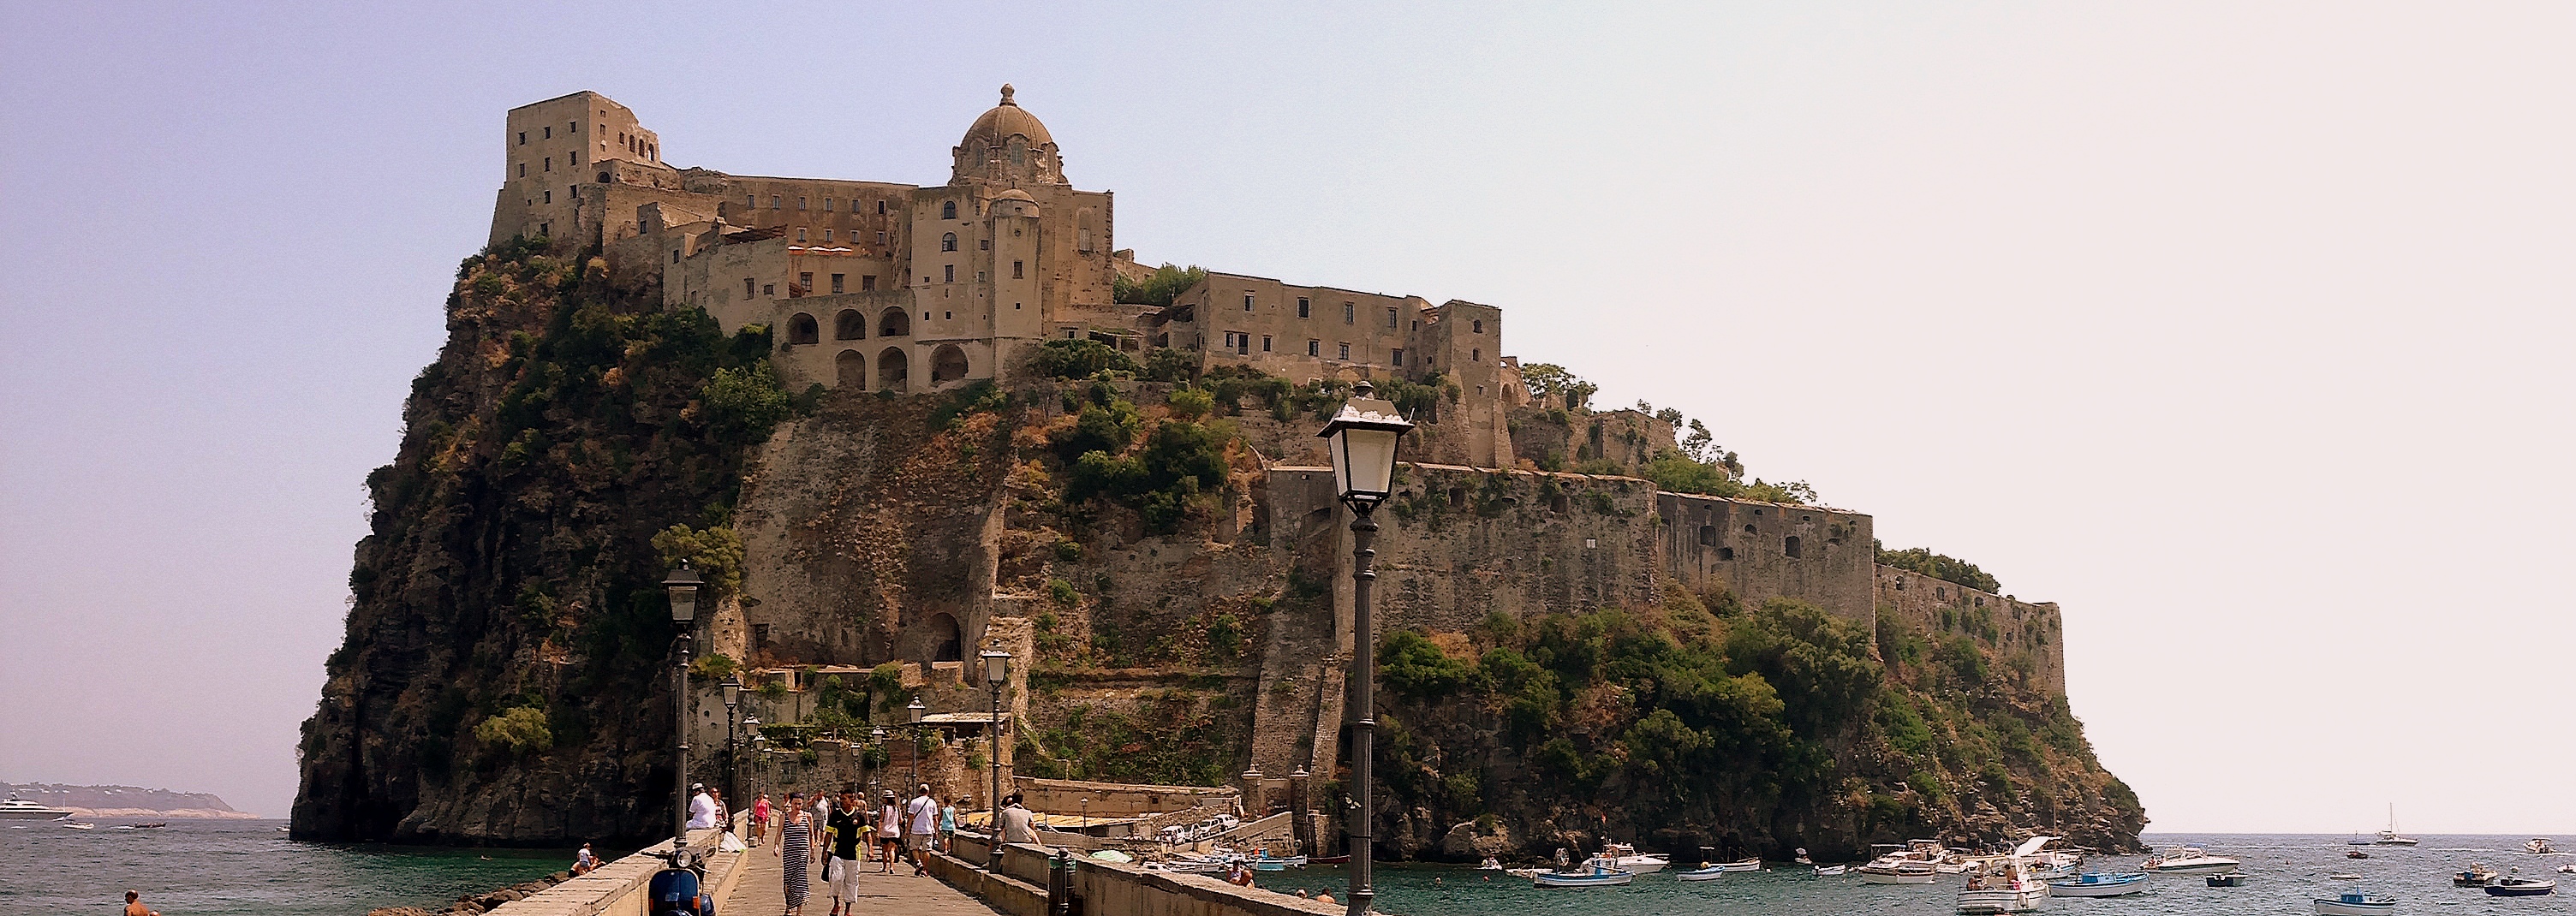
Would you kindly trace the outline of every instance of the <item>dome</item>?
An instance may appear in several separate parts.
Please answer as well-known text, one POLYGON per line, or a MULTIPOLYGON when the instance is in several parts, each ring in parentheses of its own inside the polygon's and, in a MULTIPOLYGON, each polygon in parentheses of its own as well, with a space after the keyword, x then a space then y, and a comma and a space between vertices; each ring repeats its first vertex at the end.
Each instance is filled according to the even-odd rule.
POLYGON ((972 146, 978 143, 999 148, 1012 134, 1024 135, 1032 146, 1044 146, 1054 142, 1046 127, 1033 115, 1018 106, 1013 98, 1014 88, 1007 84, 1001 87, 999 104, 981 115, 970 127, 961 141, 961 146, 972 146))
POLYGON ((992 198, 993 202, 1012 201, 1019 201, 1032 203, 1036 202, 1035 198, 1023 190, 1013 188, 1002 191, 992 198))

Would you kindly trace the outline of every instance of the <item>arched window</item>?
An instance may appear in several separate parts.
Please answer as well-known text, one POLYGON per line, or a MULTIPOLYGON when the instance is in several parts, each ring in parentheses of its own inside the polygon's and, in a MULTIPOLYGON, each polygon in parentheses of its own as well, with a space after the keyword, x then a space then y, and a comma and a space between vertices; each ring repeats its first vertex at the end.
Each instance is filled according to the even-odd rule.
POLYGON ((836 380, 839 387, 855 390, 865 390, 867 380, 864 355, 855 350, 845 350, 838 353, 835 359, 836 380))
POLYGON ((938 347, 932 354, 931 383, 935 386, 961 380, 969 373, 969 362, 961 347, 951 344, 938 347))
POLYGON ((788 345, 816 344, 819 338, 817 321, 810 314, 797 313, 788 321, 788 345))
POLYGON ((1716 546, 1718 542, 1717 528, 1710 525, 1703 525, 1698 528, 1698 544, 1708 546, 1716 546))
POLYGON ((952 252, 958 250, 958 241, 955 233, 945 233, 942 237, 940 250, 944 252, 952 252))
POLYGON ((1783 550, 1788 558, 1798 558, 1802 556, 1802 543, 1800 537, 1793 535, 1786 537, 1783 550))
POLYGON ((880 318, 878 334, 883 337, 908 336, 911 320, 908 312, 901 307, 885 309, 880 318))
POLYGON ((908 386, 908 374, 907 357, 904 351, 898 348, 887 348, 878 356, 877 376, 878 390, 903 392, 908 386))
POLYGON ((941 218, 945 220, 953 220, 957 218, 957 205, 955 201, 943 201, 941 218))
POLYGON ((867 322, 865 316, 857 310, 844 310, 839 312, 836 317, 835 340, 857 340, 866 338, 867 322))

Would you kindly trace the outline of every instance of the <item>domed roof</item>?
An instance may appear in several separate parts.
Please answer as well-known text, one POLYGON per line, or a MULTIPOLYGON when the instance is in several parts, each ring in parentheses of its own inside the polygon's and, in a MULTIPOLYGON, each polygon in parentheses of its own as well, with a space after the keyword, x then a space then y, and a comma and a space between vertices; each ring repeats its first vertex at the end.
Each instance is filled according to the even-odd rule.
POLYGON ((1027 192, 1016 188, 1003 190, 992 198, 995 202, 1006 201, 1019 201, 1035 203, 1035 198, 1027 192))
POLYGON ((1010 84, 1001 86, 999 104, 981 115, 970 127, 960 145, 967 145, 979 141, 992 146, 1000 146, 1009 135, 1018 134, 1026 136, 1032 146, 1040 146, 1053 143, 1052 138, 1046 127, 1034 116, 1018 106, 1013 98, 1014 90, 1010 84))

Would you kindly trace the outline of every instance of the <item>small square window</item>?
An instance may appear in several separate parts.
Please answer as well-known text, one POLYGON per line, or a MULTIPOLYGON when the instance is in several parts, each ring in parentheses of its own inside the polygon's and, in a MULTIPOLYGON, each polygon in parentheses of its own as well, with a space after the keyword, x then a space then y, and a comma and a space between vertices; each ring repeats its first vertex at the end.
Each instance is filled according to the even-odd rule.
POLYGON ((813 273, 809 272, 800 272, 797 286, 810 290, 813 284, 813 273))
POLYGON ((770 296, 775 297, 775 284, 763 284, 761 288, 761 295, 770 296))
POLYGON ((1348 342, 1339 343, 1338 358, 1346 361, 1351 358, 1351 348, 1348 342))
POLYGON ((772 210, 782 209, 782 196, 774 194, 772 198, 771 207, 772 210))
POLYGON ((806 227, 799 227, 797 230, 797 241, 801 243, 808 241, 807 233, 808 231, 806 227))
POLYGON ((1320 357, 1320 340, 1309 339, 1307 353, 1311 357, 1320 357))
POLYGON ((886 243, 886 233, 882 231, 876 232, 876 243, 881 245, 886 243))
POLYGON ((872 291, 876 289, 877 276, 873 275, 863 275, 861 278, 861 291, 872 291))
POLYGON ((528 141, 525 132, 517 132, 517 140, 519 145, 526 145, 528 141))
POLYGON ((979 239, 979 250, 990 250, 991 246, 991 239, 979 239))
POLYGON ((1484 330, 1484 326, 1481 319, 1476 319, 1471 322, 1471 327, 1472 333, 1482 334, 1484 330))
POLYGON ((1390 364, 1399 367, 1403 365, 1403 355, 1404 351, 1400 348, 1391 349, 1390 364))
POLYGON ((835 294, 839 294, 845 292, 845 274, 838 273, 830 274, 830 291, 835 294))

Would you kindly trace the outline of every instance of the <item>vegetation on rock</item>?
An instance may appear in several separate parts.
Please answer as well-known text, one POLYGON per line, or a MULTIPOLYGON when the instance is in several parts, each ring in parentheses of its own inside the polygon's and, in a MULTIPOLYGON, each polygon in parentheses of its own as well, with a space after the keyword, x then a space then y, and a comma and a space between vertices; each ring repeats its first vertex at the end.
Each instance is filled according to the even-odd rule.
POLYGON ((1999 581, 1970 562, 1935 553, 1925 548, 1890 550, 1873 540, 1877 564, 1903 569, 1977 590, 1998 594, 2002 591, 1999 581))

